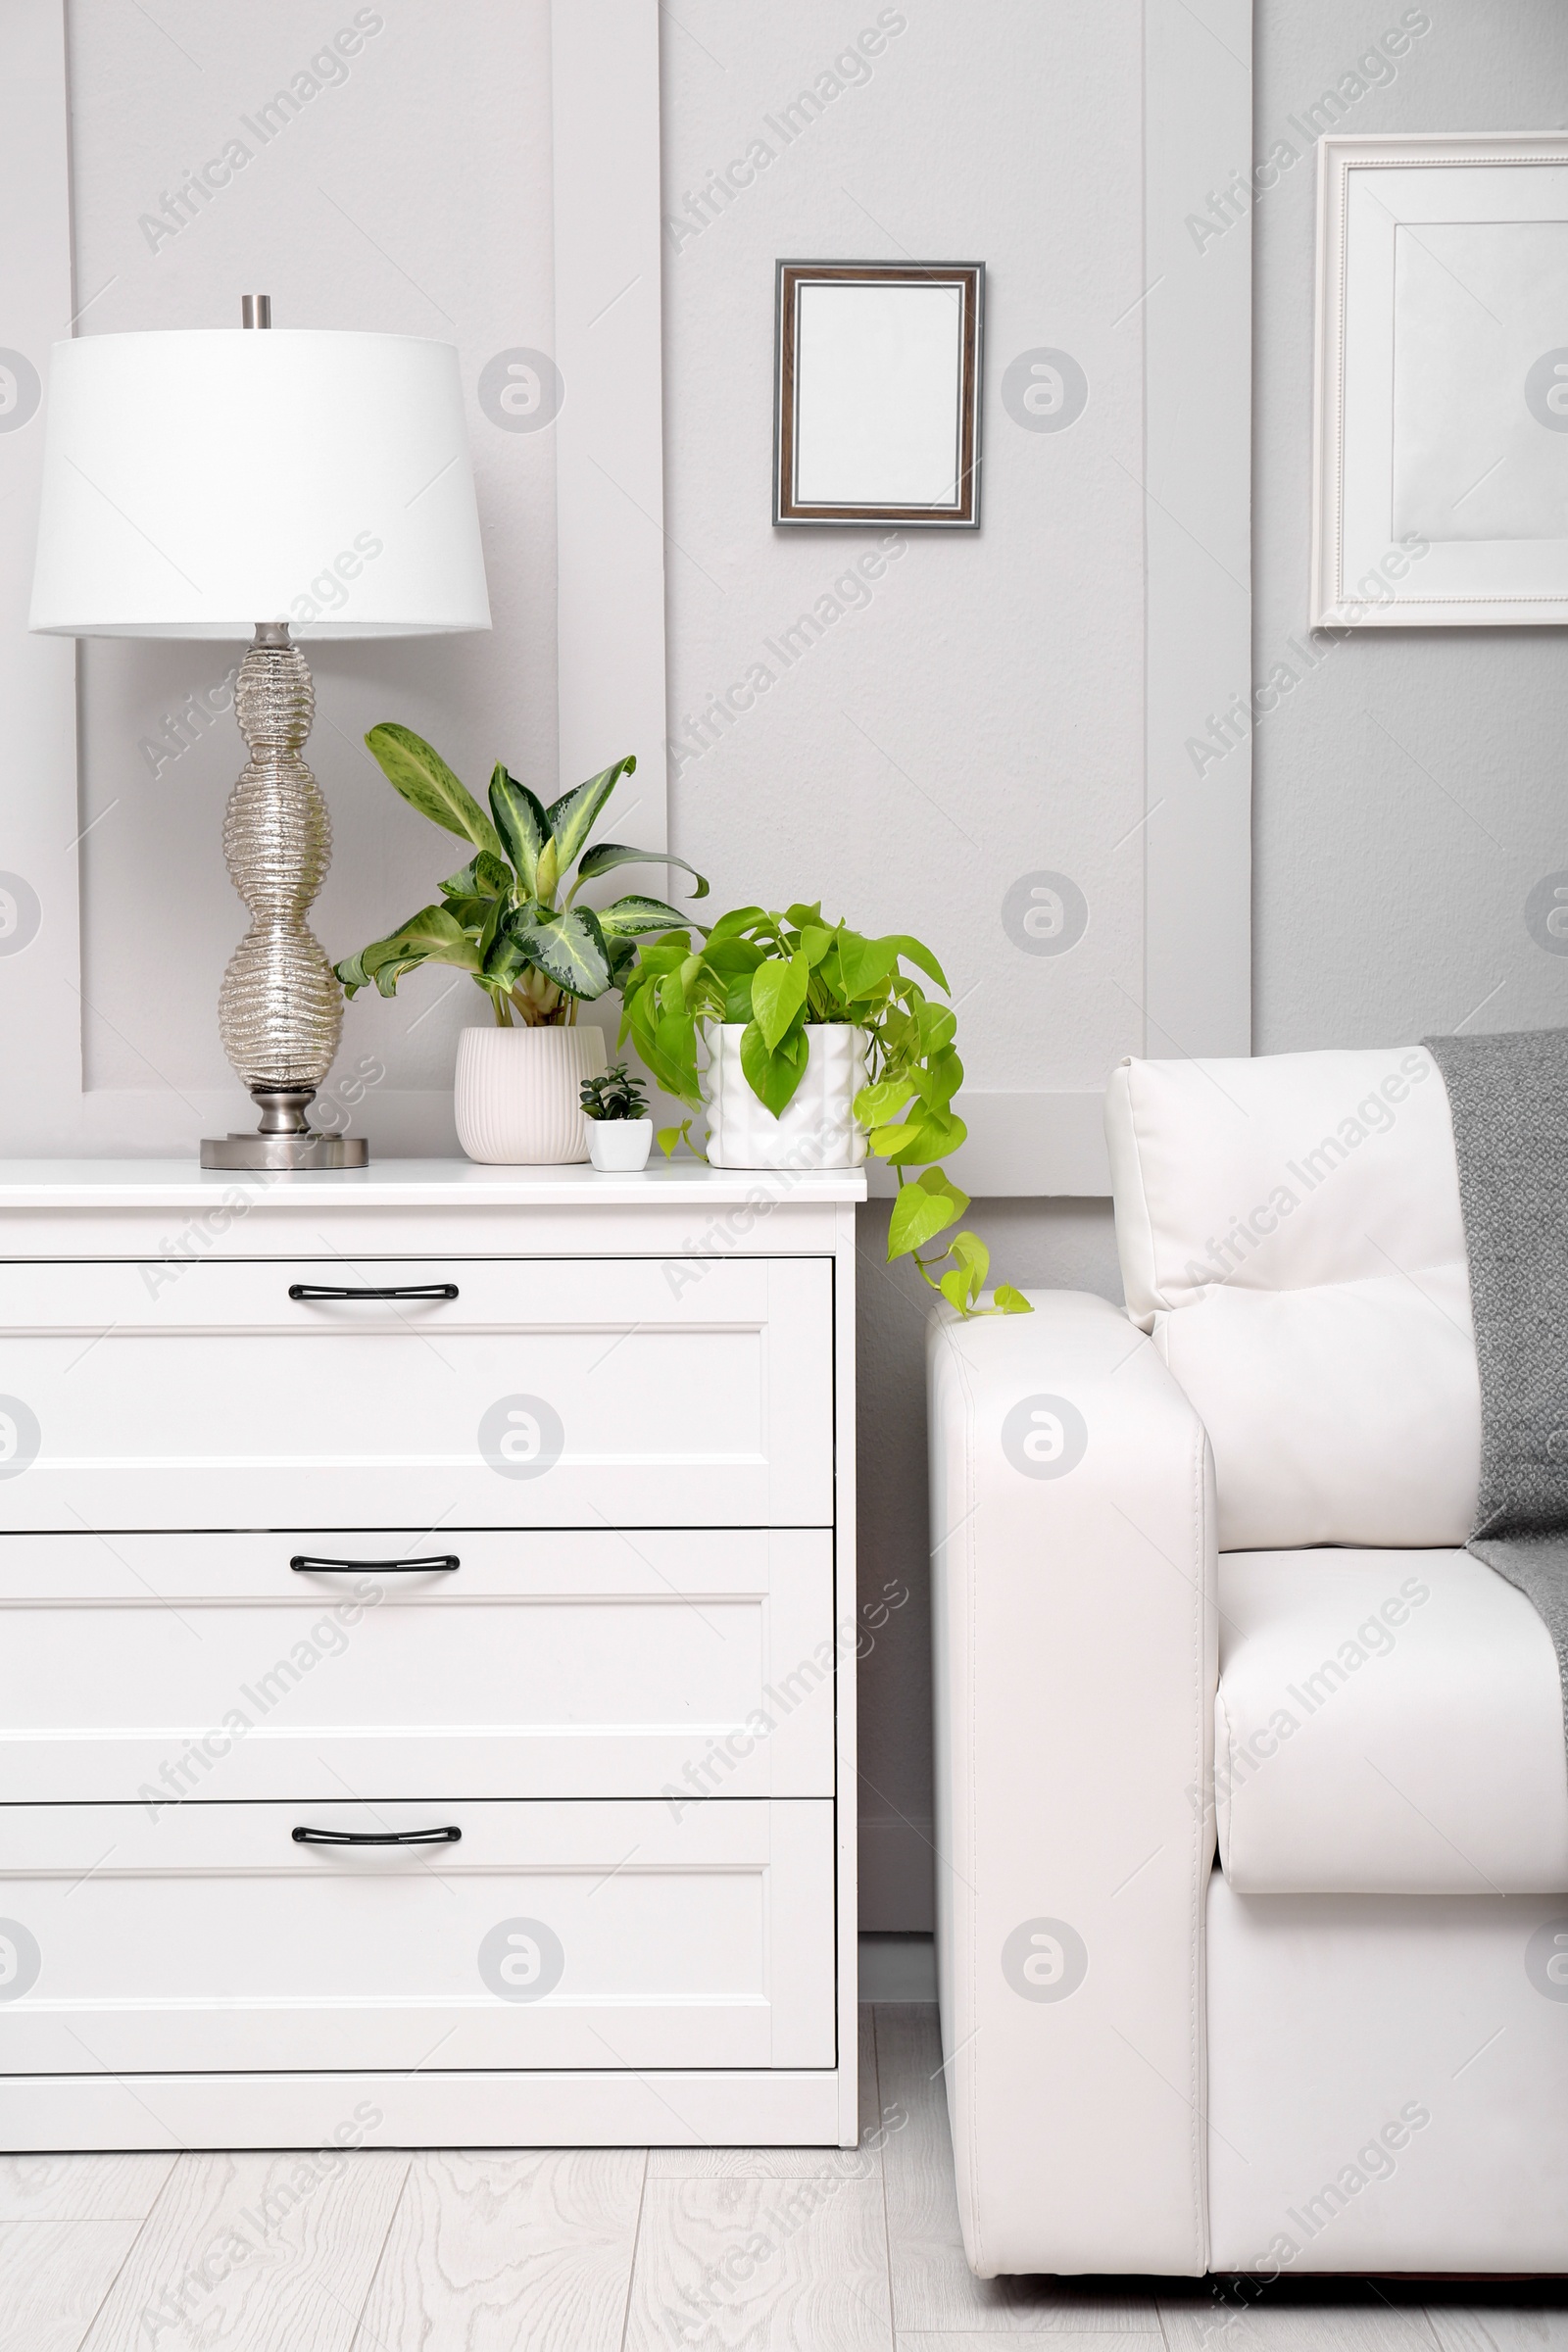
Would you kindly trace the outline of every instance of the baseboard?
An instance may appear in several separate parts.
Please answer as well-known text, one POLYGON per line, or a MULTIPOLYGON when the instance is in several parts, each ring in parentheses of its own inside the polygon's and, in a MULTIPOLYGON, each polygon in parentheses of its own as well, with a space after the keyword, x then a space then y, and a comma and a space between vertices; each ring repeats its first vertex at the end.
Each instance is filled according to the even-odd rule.
POLYGON ((343 2148, 855 2145, 857 2079, 847 2070, 463 2073, 74 2077, 14 2077, 7 2080, 0 2148, 17 2152, 156 2149, 297 2148, 323 2151, 335 2164, 343 2148))

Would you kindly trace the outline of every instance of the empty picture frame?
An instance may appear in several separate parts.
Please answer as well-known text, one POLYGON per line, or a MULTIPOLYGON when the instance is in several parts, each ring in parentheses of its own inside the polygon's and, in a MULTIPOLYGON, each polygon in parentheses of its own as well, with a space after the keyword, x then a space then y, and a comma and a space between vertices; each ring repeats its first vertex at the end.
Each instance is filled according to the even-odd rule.
POLYGON ((918 529, 979 527, 980 391, 984 265, 779 262, 776 287, 774 524, 784 526, 892 522, 918 529))
POLYGON ((1372 627, 1568 622, 1568 136, 1495 136, 1324 137, 1319 152, 1312 621, 1314 626, 1372 627))

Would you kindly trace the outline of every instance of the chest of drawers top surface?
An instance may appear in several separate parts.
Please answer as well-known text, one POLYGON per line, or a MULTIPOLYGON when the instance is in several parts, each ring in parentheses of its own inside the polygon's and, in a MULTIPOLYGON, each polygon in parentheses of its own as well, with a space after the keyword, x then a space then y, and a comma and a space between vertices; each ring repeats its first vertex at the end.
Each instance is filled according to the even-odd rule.
POLYGON ((191 1160, 0 1160, 0 1259, 120 1256, 178 1260, 361 1253, 414 1256, 448 1251, 489 1256, 596 1255, 698 1256, 845 1253, 853 1245, 854 1205, 867 1196, 863 1172, 720 1171, 689 1159, 659 1163, 634 1176, 603 1175, 589 1167, 487 1167, 458 1159, 379 1161, 361 1171, 287 1174, 201 1171, 191 1160))
POLYGON ((369 1203, 412 1206, 607 1207, 672 1205, 701 1208, 763 1200, 802 1206, 858 1201, 867 1197, 862 1171, 724 1170, 687 1159, 655 1162, 637 1175, 606 1175, 587 1165, 499 1168, 455 1158, 380 1160, 361 1170, 281 1174, 203 1171, 192 1160, 84 1159, 0 1159, 0 1211, 44 1207, 95 1209, 149 1205, 199 1209, 233 1195, 310 1215, 328 1204, 369 1203))

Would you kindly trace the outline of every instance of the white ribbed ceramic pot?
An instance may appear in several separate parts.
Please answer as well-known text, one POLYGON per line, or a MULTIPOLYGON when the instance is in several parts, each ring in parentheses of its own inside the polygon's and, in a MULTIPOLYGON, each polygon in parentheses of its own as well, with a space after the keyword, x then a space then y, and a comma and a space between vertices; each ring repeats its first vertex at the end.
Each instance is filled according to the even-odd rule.
POLYGON ((472 1159, 485 1164, 553 1165, 586 1161, 589 1157, 587 1123, 581 1110, 579 1086, 606 1069, 605 1038, 597 1027, 487 1027, 465 1028, 460 1037, 455 1085, 456 1125, 463 1150, 472 1159))
POLYGON ((708 1159, 714 1166, 751 1169, 835 1169, 860 1166, 866 1158, 866 1137, 852 1113, 854 1098, 867 1082, 865 1031, 846 1024, 808 1024, 808 1061, 797 1092, 778 1119, 754 1095, 742 1070, 740 1050, 745 1024, 721 1024, 710 1031, 711 1058, 708 1073, 709 1112, 708 1159))

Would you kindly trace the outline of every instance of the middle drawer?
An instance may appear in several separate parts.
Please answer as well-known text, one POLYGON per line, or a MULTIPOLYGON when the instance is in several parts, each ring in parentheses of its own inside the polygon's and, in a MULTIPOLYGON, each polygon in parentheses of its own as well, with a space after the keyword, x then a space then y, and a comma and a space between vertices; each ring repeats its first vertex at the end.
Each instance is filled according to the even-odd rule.
POLYGON ((538 1533, 442 1530, 422 1533, 317 1531, 226 1534, 0 1536, 0 1802, 139 1802, 152 1817, 188 1799, 824 1796, 834 1793, 833 1541, 827 1531, 664 1530, 538 1533))

